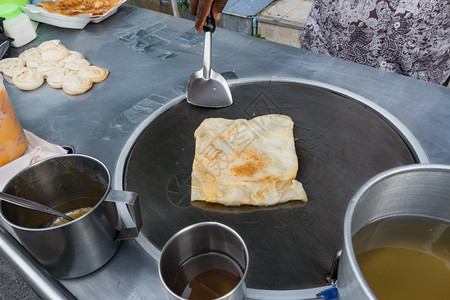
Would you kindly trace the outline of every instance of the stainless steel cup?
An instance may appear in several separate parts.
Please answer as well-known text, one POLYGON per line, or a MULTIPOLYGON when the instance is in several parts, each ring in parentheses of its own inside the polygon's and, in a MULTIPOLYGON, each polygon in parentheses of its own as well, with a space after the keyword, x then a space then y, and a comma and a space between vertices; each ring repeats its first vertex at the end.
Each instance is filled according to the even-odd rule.
POLYGON ((48 227, 56 217, 4 202, 0 202, 0 215, 6 224, 10 226, 18 239, 31 254, 54 276, 61 279, 75 278, 93 272, 110 260, 117 250, 122 239, 136 237, 142 225, 138 195, 132 192, 111 190, 110 183, 110 174, 106 166, 95 158, 83 155, 70 154, 53 157, 36 163, 20 172, 9 181, 2 191, 44 204, 62 212, 66 212, 85 207, 93 207, 88 213, 68 223, 53 227, 48 227), (127 204, 135 222, 136 228, 121 228, 115 202, 123 202, 127 204))
POLYGON ((364 278, 357 262, 353 242, 353 236, 365 226, 377 220, 391 216, 414 215, 423 216, 446 220, 450 219, 450 166, 446 165, 422 164, 424 165, 408 165, 388 170, 374 177, 361 187, 351 200, 347 209, 344 222, 344 246, 339 264, 337 281, 340 299, 377 299, 364 278))
POLYGON ((172 287, 174 275, 179 267, 190 258, 203 254, 213 252, 224 254, 230 258, 241 268, 242 274, 241 279, 237 285, 227 294, 217 299, 229 300, 233 299, 245 299, 245 279, 249 264, 248 251, 244 241, 235 231, 225 225, 215 222, 205 222, 192 225, 183 229, 170 238, 163 248, 159 264, 159 273, 162 281, 169 294, 169 299, 185 299, 174 292, 172 287))

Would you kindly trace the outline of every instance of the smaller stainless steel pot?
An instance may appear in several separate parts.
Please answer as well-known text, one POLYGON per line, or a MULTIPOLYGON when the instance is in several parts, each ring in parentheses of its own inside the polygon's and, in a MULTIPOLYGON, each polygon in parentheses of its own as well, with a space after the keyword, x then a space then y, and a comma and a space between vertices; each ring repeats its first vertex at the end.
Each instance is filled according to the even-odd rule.
POLYGON ((416 215, 449 220, 450 204, 450 166, 444 165, 423 164, 421 165, 410 165, 394 168, 379 174, 371 179, 361 187, 351 200, 347 209, 344 222, 344 247, 339 264, 337 281, 340 299, 377 299, 373 293, 364 278, 358 265, 355 255, 354 246, 352 240, 354 235, 365 226, 379 219, 391 216, 416 215))
POLYGON ((4 188, 4 192, 32 200, 64 212, 86 207, 93 207, 88 213, 68 223, 53 227, 47 227, 54 220, 54 216, 35 211, 1 201, 0 215, 6 223, 12 228, 18 239, 31 254, 54 276, 61 279, 73 278, 85 275, 96 270, 105 264, 116 252, 122 239, 136 237, 142 225, 138 197, 137 193, 114 190, 110 188, 110 174, 106 166, 96 159, 88 156, 72 154, 53 157, 39 162, 23 170, 11 179, 4 188), (129 207, 136 225, 134 228, 119 228, 119 218, 115 202, 125 202, 129 207))
POLYGON ((238 284, 228 294, 216 299, 225 300, 238 300, 245 299, 245 294, 246 290, 245 283, 245 279, 248 268, 249 261, 247 248, 242 238, 232 229, 225 225, 215 222, 204 222, 189 226, 183 229, 170 238, 163 248, 159 264, 159 271, 160 277, 164 285, 168 292, 170 299, 183 300, 184 298, 179 296, 172 291, 171 284, 174 278, 174 275, 179 267, 190 258, 203 254, 213 252, 224 254, 233 260, 240 267, 243 274, 238 284))

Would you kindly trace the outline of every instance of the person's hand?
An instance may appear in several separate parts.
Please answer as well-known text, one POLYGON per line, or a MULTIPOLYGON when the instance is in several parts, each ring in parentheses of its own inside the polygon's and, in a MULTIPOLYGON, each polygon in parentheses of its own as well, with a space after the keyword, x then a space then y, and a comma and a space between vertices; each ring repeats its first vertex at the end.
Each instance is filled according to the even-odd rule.
POLYGON ((221 14, 228 0, 190 0, 190 13, 196 17, 195 24, 195 30, 198 35, 201 31, 211 10, 211 5, 213 5, 212 10, 212 16, 216 21, 220 20, 221 14))

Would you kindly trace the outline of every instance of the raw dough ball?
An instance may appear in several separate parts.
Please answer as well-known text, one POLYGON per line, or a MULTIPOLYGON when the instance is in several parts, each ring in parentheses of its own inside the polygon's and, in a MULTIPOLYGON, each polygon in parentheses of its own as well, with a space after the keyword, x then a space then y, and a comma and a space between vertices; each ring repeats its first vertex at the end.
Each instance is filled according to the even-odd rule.
POLYGON ((12 80, 14 85, 20 89, 23 90, 33 90, 39 87, 44 83, 44 77, 35 70, 24 67, 16 74, 15 74, 12 80))
POLYGON ((34 69, 37 69, 43 62, 40 56, 38 57, 29 58, 26 62, 26 67, 34 69))
POLYGON ((46 48, 49 47, 54 47, 67 48, 59 41, 61 40, 51 40, 43 42, 36 48, 41 51, 46 48))
POLYGON ((47 47, 42 49, 41 52, 41 57, 43 61, 51 61, 58 62, 62 60, 69 55, 69 50, 66 48, 54 46, 49 46, 47 47))
POLYGON ((64 67, 64 65, 68 62, 72 60, 79 59, 84 59, 85 57, 82 53, 75 51, 69 51, 69 55, 63 59, 63 60, 59 62, 60 67, 64 67))
POLYGON ((41 52, 36 48, 30 48, 21 53, 18 57, 22 59, 26 62, 28 62, 29 59, 41 58, 41 52))
POLYGON ((47 78, 48 74, 57 69, 59 69, 57 62, 51 61, 47 61, 45 62, 44 62, 38 66, 37 71, 45 78, 47 78))
POLYGON ((69 61, 65 64, 64 68, 68 69, 69 70, 78 72, 81 68, 88 66, 90 66, 90 62, 85 59, 76 59, 69 61))
POLYGON ((62 87, 65 93, 69 95, 75 95, 82 94, 89 90, 92 86, 93 84, 91 80, 85 77, 79 75, 75 73, 72 73, 65 77, 62 87))
POLYGON ((8 65, 3 69, 3 73, 4 77, 9 83, 13 84, 12 79, 16 73, 17 74, 23 67, 24 69, 24 66, 18 65, 8 65))
POLYGON ((109 73, 109 70, 107 69, 96 66, 86 66, 82 68, 78 71, 79 76, 80 75, 89 78, 92 82, 97 83, 102 81, 106 79, 109 73))
POLYGON ((39 46, 25 50, 16 58, 7 58, 0 61, 0 72, 2 72, 6 80, 23 90, 30 90, 41 86, 46 79, 48 84, 51 88, 58 89, 62 88, 66 94, 71 95, 83 94, 91 88, 93 84, 103 81, 108 77, 109 73, 108 69, 96 66, 92 66, 82 53, 70 50, 57 39, 42 42, 39 46))
POLYGON ((3 69, 8 66, 15 65, 24 67, 25 66, 25 62, 23 59, 19 58, 5 58, 1 60, 0 61, 0 72, 3 72, 3 69))
POLYGON ((58 69, 56 69, 49 73, 47 79, 46 78, 48 85, 52 88, 57 89, 61 89, 63 85, 63 81, 68 74, 68 71, 64 69, 60 68, 58 69))

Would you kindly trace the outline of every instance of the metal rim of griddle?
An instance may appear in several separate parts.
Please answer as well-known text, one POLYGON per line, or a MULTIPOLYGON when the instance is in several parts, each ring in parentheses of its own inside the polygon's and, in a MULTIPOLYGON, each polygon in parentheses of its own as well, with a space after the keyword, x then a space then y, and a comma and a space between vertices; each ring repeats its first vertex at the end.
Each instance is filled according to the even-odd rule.
MULTIPOLYGON (((316 81, 298 78, 282 77, 251 77, 253 78, 237 79, 228 81, 230 87, 240 85, 262 83, 287 83, 302 84, 325 89, 338 94, 348 97, 357 101, 369 108, 376 114, 386 121, 396 132, 410 149, 416 161, 420 163, 429 163, 427 155, 413 134, 394 116, 386 110, 375 103, 360 95, 342 88, 316 81)), ((118 189, 123 189, 124 177, 124 173, 128 157, 132 148, 142 132, 157 118, 163 113, 172 107, 186 99, 186 95, 184 94, 175 98, 171 101, 157 110, 144 120, 133 132, 128 140, 125 144, 119 156, 113 178, 112 187, 118 189)), ((292 290, 268 290, 247 288, 247 294, 248 298, 257 299, 294 299, 315 297, 317 293, 329 287, 330 286, 325 286, 308 289, 292 290)), ((136 239, 137 243, 153 258, 159 263, 161 252, 141 233, 136 239)), ((118 205, 118 211, 124 223, 128 226, 132 226, 133 222, 126 206, 118 205)))

